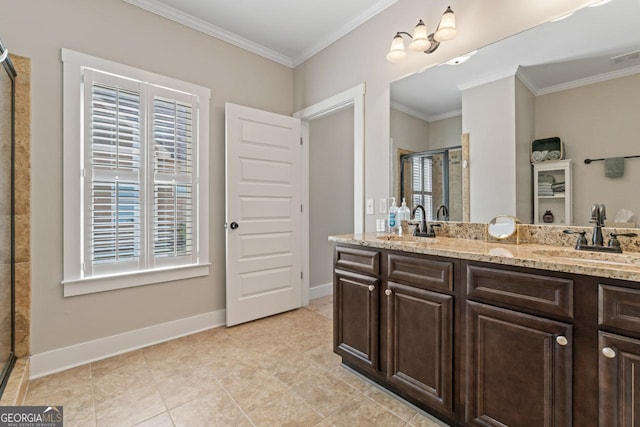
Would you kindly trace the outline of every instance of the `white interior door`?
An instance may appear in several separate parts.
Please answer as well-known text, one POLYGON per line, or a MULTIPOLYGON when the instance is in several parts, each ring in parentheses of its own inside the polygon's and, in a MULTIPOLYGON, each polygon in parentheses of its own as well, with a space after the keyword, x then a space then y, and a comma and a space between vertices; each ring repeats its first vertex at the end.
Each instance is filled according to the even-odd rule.
POLYGON ((301 179, 300 119, 227 103, 226 108, 226 242, 227 252, 226 289, 226 313, 228 326, 234 325, 300 307, 302 302, 301 179))

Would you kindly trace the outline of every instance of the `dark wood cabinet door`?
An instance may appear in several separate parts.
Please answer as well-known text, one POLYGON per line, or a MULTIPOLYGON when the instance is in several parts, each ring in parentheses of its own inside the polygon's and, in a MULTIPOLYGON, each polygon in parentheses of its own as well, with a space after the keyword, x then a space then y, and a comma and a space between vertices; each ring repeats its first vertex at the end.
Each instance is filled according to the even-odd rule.
POLYGON ((389 282, 385 294, 388 299, 387 310, 387 380, 415 399, 428 405, 446 415, 450 415, 453 409, 453 296, 429 291, 415 287, 389 282))
POLYGON ((640 425, 640 397, 638 393, 640 389, 640 340, 603 332, 599 332, 599 383, 600 387, 599 410, 599 427, 630 427, 640 425))
POLYGON ((553 426, 572 426, 572 326, 564 323, 469 301, 467 305, 467 323, 465 420, 468 425, 510 427, 553 426))
POLYGON ((379 367, 379 307, 378 300, 380 282, 377 278, 346 272, 339 270, 335 270, 334 277, 334 351, 348 361, 370 371, 377 371, 379 367))

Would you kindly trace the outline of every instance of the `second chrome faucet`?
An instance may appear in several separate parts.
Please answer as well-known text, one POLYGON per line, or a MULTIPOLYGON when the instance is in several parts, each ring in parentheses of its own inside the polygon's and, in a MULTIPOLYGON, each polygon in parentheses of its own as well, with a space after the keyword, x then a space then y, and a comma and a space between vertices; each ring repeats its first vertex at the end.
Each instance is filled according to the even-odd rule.
POLYGON ((611 232, 609 241, 607 246, 604 245, 604 239, 602 229, 604 227, 606 218, 606 209, 605 205, 595 203, 591 209, 590 222, 594 224, 593 232, 591 240, 592 244, 588 244, 585 231, 563 230, 567 234, 578 234, 579 236, 575 248, 578 250, 621 253, 622 251, 618 237, 636 237, 637 233, 619 233, 611 232))

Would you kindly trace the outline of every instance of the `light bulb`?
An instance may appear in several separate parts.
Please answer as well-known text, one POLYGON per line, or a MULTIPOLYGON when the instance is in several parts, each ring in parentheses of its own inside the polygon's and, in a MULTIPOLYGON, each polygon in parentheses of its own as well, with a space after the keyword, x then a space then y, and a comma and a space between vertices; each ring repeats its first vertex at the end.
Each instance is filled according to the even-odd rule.
POLYGON ((386 58, 390 62, 395 63, 400 61, 405 58, 406 54, 404 47, 404 42, 401 35, 398 32, 394 38, 393 38, 391 46, 386 58))
POLYGON ((449 6, 442 17, 439 25, 437 30, 434 34, 434 39, 439 42, 446 41, 454 39, 457 33, 456 28, 455 21, 455 17, 454 13, 449 6))
POLYGON ((411 43, 408 45, 409 50, 418 52, 426 50, 430 45, 428 38, 427 30, 425 25, 421 19, 416 26, 414 32, 411 43))

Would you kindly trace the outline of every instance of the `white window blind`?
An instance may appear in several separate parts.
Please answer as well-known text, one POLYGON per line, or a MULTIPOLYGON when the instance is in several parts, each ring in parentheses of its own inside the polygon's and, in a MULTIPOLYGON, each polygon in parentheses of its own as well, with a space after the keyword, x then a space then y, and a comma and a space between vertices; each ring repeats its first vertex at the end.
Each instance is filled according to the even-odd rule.
POLYGON ((197 97, 187 94, 86 68, 84 73, 85 139, 84 264, 84 275, 89 276, 143 270, 151 268, 191 264, 197 262, 196 219, 197 198, 194 193, 196 182, 194 126, 197 97))
POLYGON ((164 263, 168 260, 186 259, 194 254, 194 245, 193 236, 196 230, 194 212, 197 200, 194 196, 194 163, 196 156, 193 139, 195 122, 194 109, 194 100, 188 98, 178 99, 167 96, 158 89, 153 97, 152 129, 153 129, 153 252, 156 263, 164 263))
MULTIPOLYGON (((412 190, 412 204, 414 208, 418 205, 422 205, 425 209, 427 217, 427 221, 433 220, 433 192, 432 185, 433 181, 432 177, 433 161, 431 157, 426 156, 412 157, 412 190)), ((418 210, 416 213, 416 219, 421 219, 422 212, 418 210)))
POLYGON ((205 276, 209 274, 209 103, 211 94, 208 88, 67 49, 62 49, 63 70, 64 206, 63 225, 64 241, 64 297, 205 276))

